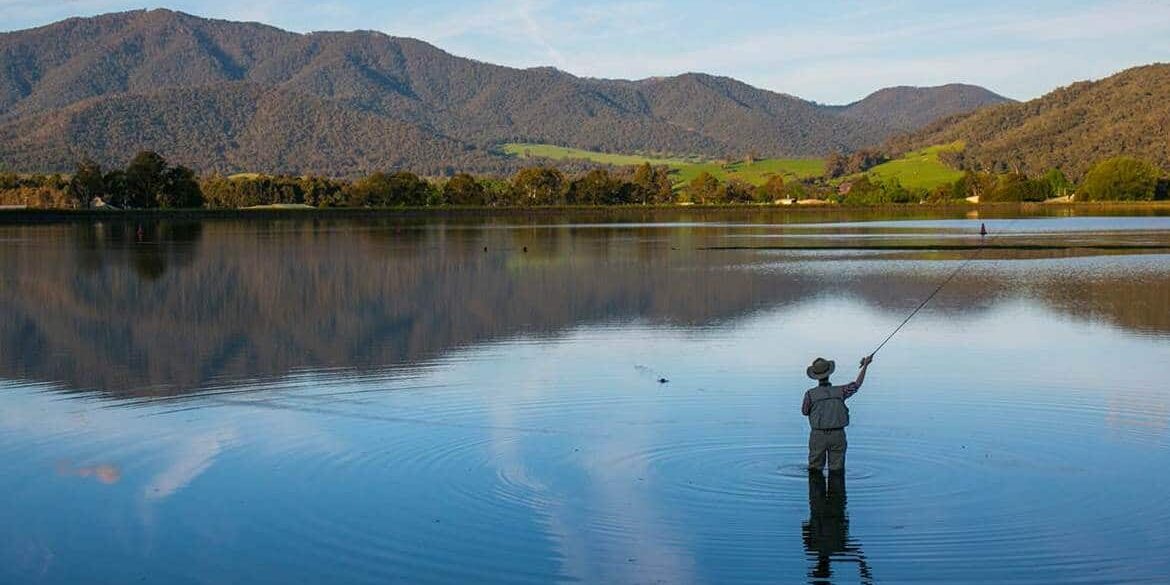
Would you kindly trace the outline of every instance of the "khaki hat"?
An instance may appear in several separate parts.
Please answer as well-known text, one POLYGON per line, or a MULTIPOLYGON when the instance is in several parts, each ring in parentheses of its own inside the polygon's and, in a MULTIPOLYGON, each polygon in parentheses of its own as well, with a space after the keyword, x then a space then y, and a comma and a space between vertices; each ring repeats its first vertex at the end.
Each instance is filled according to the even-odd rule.
POLYGON ((808 377, 817 380, 827 379, 835 370, 835 361, 817 357, 806 370, 808 377))

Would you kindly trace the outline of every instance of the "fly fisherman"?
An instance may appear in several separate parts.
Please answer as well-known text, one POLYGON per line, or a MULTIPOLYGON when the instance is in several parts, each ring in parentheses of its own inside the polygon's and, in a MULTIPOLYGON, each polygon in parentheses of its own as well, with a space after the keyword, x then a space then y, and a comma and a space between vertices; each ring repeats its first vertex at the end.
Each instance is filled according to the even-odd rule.
POLYGON ((856 393, 863 383, 868 365, 872 362, 873 355, 861 359, 859 374, 855 381, 841 386, 832 386, 828 379, 835 369, 835 362, 817 357, 806 370, 807 376, 818 381, 818 386, 806 391, 801 408, 802 414, 808 417, 811 429, 809 439, 809 470, 820 472, 825 465, 827 457, 829 472, 842 472, 844 468, 847 445, 845 428, 849 423, 849 411, 845 401, 856 393))

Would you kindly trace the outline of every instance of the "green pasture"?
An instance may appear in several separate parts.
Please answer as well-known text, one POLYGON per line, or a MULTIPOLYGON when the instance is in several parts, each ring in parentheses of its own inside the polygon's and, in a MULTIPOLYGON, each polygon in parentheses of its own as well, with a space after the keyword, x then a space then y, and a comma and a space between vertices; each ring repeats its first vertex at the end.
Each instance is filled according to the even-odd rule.
POLYGON ((511 143, 503 145, 503 151, 507 154, 524 158, 546 158, 555 160, 576 159, 621 166, 628 165, 638 165, 648 162, 653 165, 664 165, 671 166, 691 164, 703 160, 698 158, 675 157, 658 155, 628 154, 620 154, 604 153, 573 148, 544 144, 518 143, 511 143))
POLYGON ((503 145, 504 153, 525 158, 546 158, 555 160, 578 159, 613 165, 636 165, 644 163, 669 166, 673 171, 674 183, 679 184, 688 182, 704 171, 723 181, 737 179, 755 185, 764 184, 771 176, 779 175, 787 179, 800 179, 821 176, 824 171, 824 160, 815 158, 781 159, 761 159, 748 163, 744 161, 727 163, 702 159, 698 157, 683 157, 663 155, 613 154, 542 144, 515 143, 503 145))
POLYGON ((907 189, 932 189, 940 185, 951 183, 962 177, 963 173, 947 166, 939 160, 939 152, 963 149, 963 143, 951 143, 953 144, 938 145, 907 153, 901 157, 873 167, 866 173, 873 179, 884 181, 894 177, 907 189))

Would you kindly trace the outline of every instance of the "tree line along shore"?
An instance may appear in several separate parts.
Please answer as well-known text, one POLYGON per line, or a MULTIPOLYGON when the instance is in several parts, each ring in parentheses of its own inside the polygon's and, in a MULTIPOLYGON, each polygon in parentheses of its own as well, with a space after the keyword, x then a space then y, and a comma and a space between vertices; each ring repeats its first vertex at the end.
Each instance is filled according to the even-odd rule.
POLYGON ((895 177, 875 178, 863 172, 882 158, 864 152, 845 159, 830 155, 825 176, 801 179, 773 175, 757 186, 737 179, 721 180, 706 171, 685 182, 675 183, 670 167, 657 165, 609 166, 569 173, 552 166, 527 166, 509 177, 474 176, 462 173, 442 178, 421 177, 408 171, 378 172, 353 180, 311 176, 280 176, 253 174, 199 176, 189 168, 171 164, 157 152, 138 152, 125 168, 105 169, 91 160, 80 161, 71 175, 0 173, 0 207, 46 209, 233 209, 270 206, 307 206, 321 208, 468 207, 799 204, 871 205, 968 202, 1121 201, 1153 201, 1170 199, 1170 178, 1164 170, 1136 158, 1117 157, 1099 161, 1075 184, 1056 168, 1036 177, 1015 172, 997 173, 964 171, 958 179, 929 188, 907 188, 895 177))

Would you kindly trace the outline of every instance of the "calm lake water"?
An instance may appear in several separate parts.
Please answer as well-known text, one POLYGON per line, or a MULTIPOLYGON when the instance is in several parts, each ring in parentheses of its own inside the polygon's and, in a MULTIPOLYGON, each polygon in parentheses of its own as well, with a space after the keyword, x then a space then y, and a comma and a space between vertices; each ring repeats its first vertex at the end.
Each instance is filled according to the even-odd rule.
POLYGON ((855 223, 812 213, 792 216, 653 216, 592 221, 551 216, 516 219, 346 219, 0 225, 0 583, 728 583, 847 582, 1165 583, 1170 562, 1170 217, 965 218, 963 214, 855 223), (880 352, 852 406, 847 475, 829 485, 804 471, 808 429, 799 411, 807 364, 817 355, 837 359, 839 381, 961 263, 970 263, 880 352), (979 223, 993 232, 980 250, 979 223))

